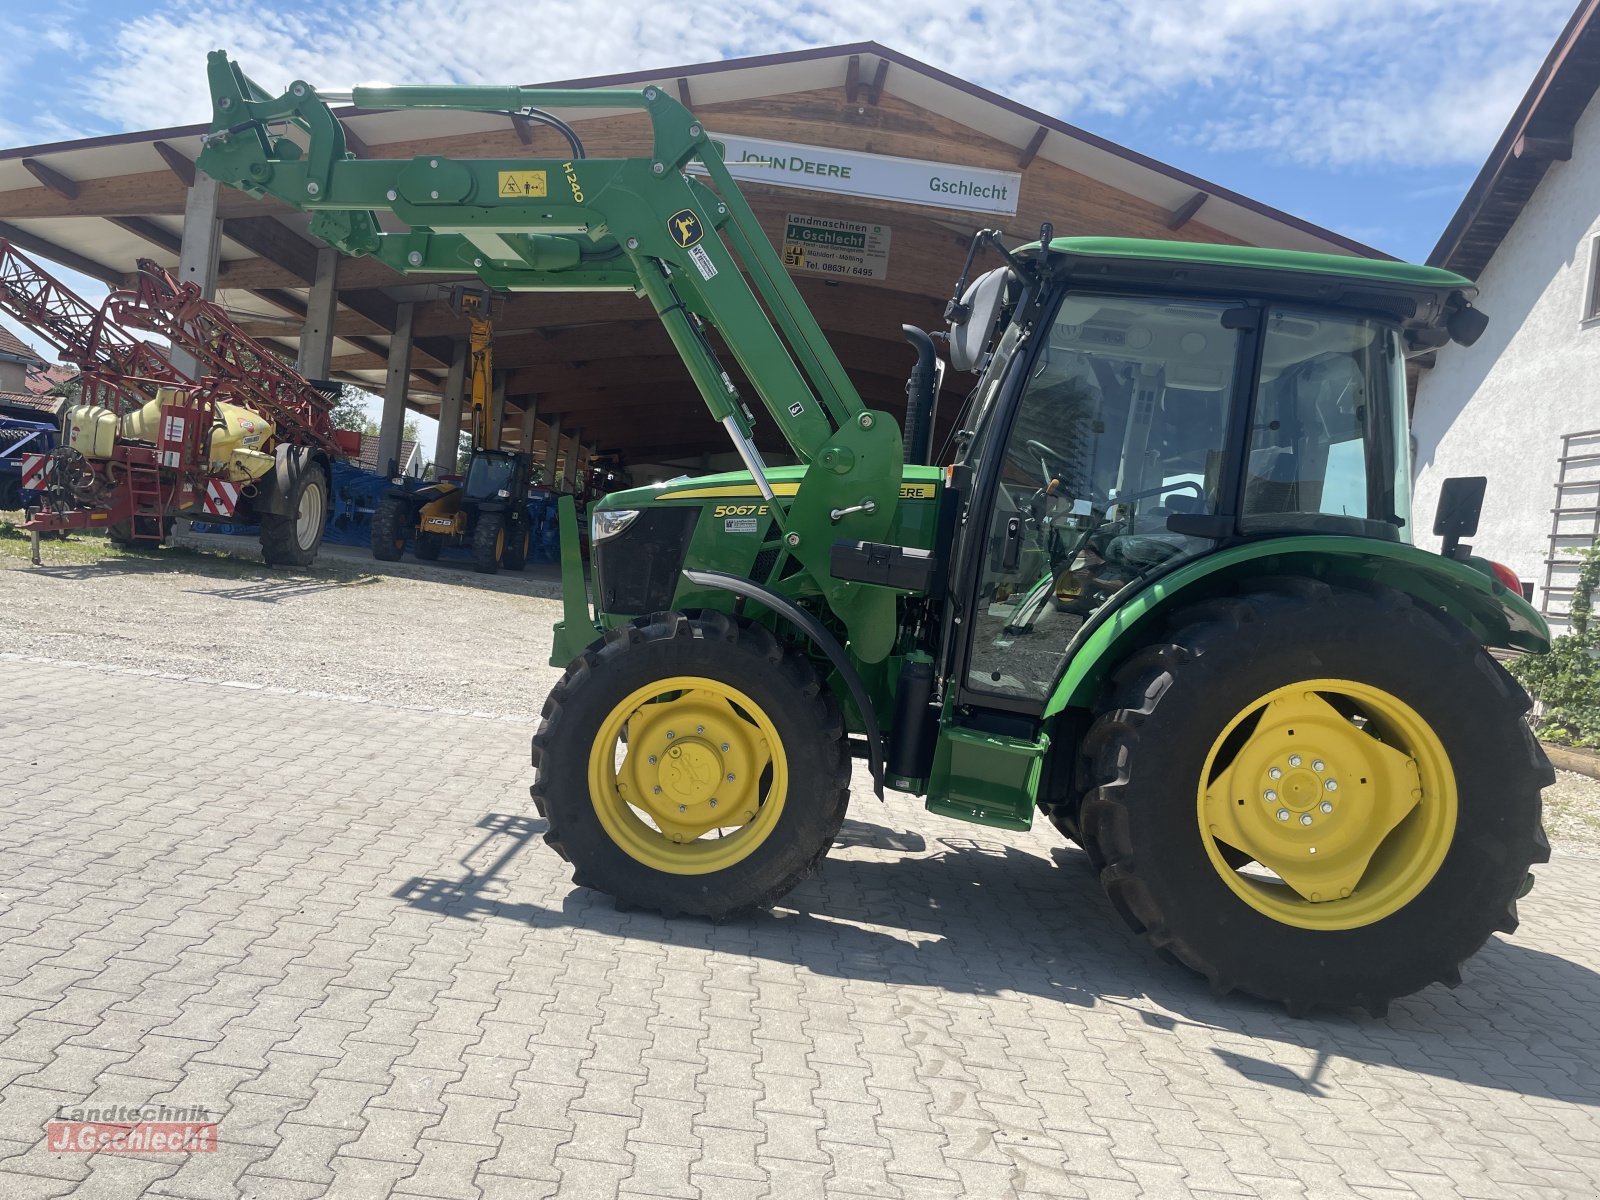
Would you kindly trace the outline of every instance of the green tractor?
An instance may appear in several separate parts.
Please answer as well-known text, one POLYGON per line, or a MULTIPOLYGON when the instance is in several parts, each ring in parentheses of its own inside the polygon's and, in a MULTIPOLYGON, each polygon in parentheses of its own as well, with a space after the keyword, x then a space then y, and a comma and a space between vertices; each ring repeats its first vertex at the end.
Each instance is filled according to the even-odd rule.
POLYGON ((947 368, 974 378, 947 445, 934 451, 932 406, 943 365, 919 330, 906 425, 863 405, 699 122, 665 93, 474 88, 356 89, 361 108, 447 107, 524 115, 556 126, 573 150, 566 159, 348 161, 336 118, 308 84, 265 95, 218 52, 212 56, 213 127, 199 165, 226 183, 306 208, 320 237, 408 272, 475 270, 495 290, 625 289, 653 306, 747 470, 612 493, 591 511, 593 612, 586 598, 574 507, 562 502, 564 601, 552 662, 565 668, 533 740, 533 797, 576 881, 628 905, 718 919, 770 906, 818 867, 844 820, 854 755, 864 756, 874 789, 920 794, 935 814, 1021 831, 1040 813, 1080 846, 1121 918, 1160 953, 1210 980, 1288 1006, 1370 1009, 1457 972, 1493 931, 1512 931, 1531 865, 1547 858, 1539 799, 1552 771, 1523 719, 1529 700, 1489 650, 1542 652, 1549 632, 1504 571, 1470 554, 1482 481, 1454 481, 1438 516, 1444 555, 1412 546, 1405 357, 1483 331, 1470 280, 1442 271, 1390 262, 1253 248, 1050 236, 1016 250, 981 232, 998 263, 967 286, 972 254, 948 311, 947 368), (652 147, 639 158, 587 159, 578 133, 551 109, 643 109, 652 147), (753 415, 710 349, 715 328, 794 451, 796 466, 767 467, 751 442, 753 415), (284 120, 306 132, 306 154, 266 132, 284 120), (410 229, 383 233, 380 210, 410 229))

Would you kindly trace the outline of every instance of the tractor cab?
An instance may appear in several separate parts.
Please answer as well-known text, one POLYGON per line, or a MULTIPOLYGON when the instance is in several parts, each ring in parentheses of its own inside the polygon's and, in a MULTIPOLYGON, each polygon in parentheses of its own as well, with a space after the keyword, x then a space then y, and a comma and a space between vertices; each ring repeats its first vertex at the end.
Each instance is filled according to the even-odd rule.
POLYGON ((979 373, 962 425, 957 462, 974 481, 963 504, 965 541, 957 550, 973 620, 964 624, 962 687, 972 701, 1042 712, 1082 631, 1109 603, 1226 544, 1291 533, 1410 542, 1411 526, 1405 367, 1409 331, 1428 329, 1469 302, 1471 282, 1432 268, 1287 252, 1113 239, 1063 239, 1022 252, 1023 273, 1004 266, 972 285, 970 317, 951 334, 951 360, 979 373))

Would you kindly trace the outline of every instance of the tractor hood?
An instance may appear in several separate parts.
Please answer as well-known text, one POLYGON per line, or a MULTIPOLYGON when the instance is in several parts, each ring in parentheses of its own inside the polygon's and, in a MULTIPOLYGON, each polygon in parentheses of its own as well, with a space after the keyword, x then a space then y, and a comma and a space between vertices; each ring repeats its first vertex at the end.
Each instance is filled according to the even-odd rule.
MULTIPOLYGON (((639 509, 675 502, 703 502, 711 500, 760 499, 760 493, 749 471, 733 471, 709 475, 680 478, 609 494, 594 507, 602 510, 639 509)), ((901 499, 931 499, 937 494, 943 471, 938 466, 907 466, 903 468, 901 499)), ((769 467, 766 474, 775 496, 781 501, 792 499, 808 469, 803 465, 769 467)))

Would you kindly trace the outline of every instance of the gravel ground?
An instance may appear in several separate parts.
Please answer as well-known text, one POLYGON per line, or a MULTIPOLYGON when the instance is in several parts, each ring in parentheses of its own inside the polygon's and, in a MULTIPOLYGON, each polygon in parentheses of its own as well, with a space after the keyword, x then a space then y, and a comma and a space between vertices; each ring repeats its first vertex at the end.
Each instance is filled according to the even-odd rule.
MULTIPOLYGON (((377 563, 365 551, 329 546, 315 566, 301 573, 272 572, 251 558, 253 541, 189 536, 181 547, 152 554, 117 554, 92 538, 44 545, 45 568, 28 567, 25 543, 0 540, 0 651, 128 668, 504 716, 532 723, 560 672, 546 665, 552 624, 560 618, 559 581, 552 565, 488 577, 451 564, 377 563)), ((1546 827, 1556 849, 1600 853, 1600 781, 1563 770, 1545 794, 1546 827)))
POLYGON ((0 652, 77 660, 128 668, 535 719, 559 673, 547 666, 550 627, 560 617, 559 588, 548 568, 486 577, 456 567, 376 563, 367 555, 332 550, 303 572, 285 573, 235 555, 181 548, 146 554, 120 554, 88 540, 43 546, 44 568, 29 567, 20 543, 5 543, 0 559, 0 652))

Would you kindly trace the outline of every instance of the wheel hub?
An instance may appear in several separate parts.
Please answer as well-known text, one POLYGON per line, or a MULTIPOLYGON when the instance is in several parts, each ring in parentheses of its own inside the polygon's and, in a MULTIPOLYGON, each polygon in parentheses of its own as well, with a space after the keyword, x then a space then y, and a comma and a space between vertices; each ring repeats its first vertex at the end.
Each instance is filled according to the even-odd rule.
POLYGON ((768 741, 758 728, 735 713, 727 699, 708 690, 688 690, 672 701, 641 705, 628 716, 628 755, 617 771, 617 788, 626 801, 647 813, 671 842, 692 841, 716 829, 740 826, 754 819, 760 804, 757 782, 772 757, 768 741))
POLYGON ((1258 723, 1230 762, 1202 791, 1202 820, 1212 837, 1237 849, 1279 876, 1302 900, 1318 904, 1350 898, 1362 884, 1391 835, 1424 798, 1422 776, 1417 759, 1332 705, 1319 691, 1302 685, 1278 690, 1260 707, 1258 723))

